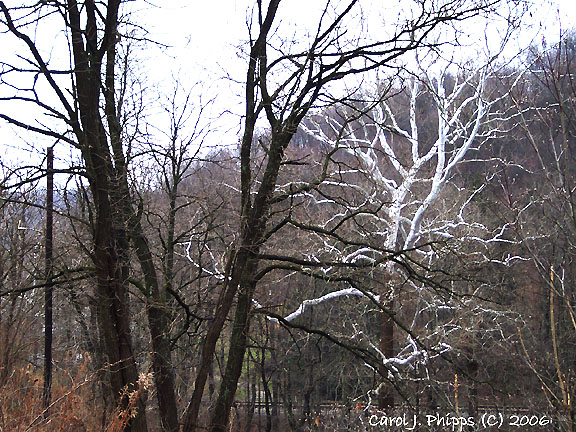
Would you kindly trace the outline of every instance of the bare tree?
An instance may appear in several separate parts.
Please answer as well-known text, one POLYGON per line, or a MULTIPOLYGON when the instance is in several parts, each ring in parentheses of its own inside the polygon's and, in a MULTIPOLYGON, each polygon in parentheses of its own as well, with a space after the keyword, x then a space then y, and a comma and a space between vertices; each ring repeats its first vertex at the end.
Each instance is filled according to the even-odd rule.
POLYGON ((515 159, 526 168, 522 171, 511 169, 503 170, 500 185, 504 199, 502 217, 514 223, 515 233, 529 261, 525 267, 525 272, 536 276, 532 289, 526 293, 532 310, 523 313, 530 313, 535 310, 542 318, 537 324, 521 331, 520 336, 525 360, 536 377, 550 406, 559 416, 562 430, 573 431, 576 418, 576 411, 572 402, 576 390, 571 376, 575 373, 573 344, 575 332, 575 294, 572 288, 574 279, 574 260, 573 247, 575 231, 574 163, 575 153, 574 133, 576 125, 574 67, 576 59, 573 33, 565 33, 559 42, 548 47, 532 48, 526 59, 528 72, 523 76, 522 85, 510 96, 518 113, 517 151, 507 157, 515 159))
MULTIPOLYGON (((360 2, 353 1, 337 6, 328 1, 321 13, 318 26, 301 51, 289 52, 276 44, 275 34, 281 1, 271 1, 267 6, 259 2, 250 21, 251 34, 246 83, 246 112, 240 150, 241 201, 240 226, 236 242, 229 252, 222 286, 215 314, 204 341, 202 355, 193 395, 184 417, 184 430, 191 431, 198 426, 198 415, 206 381, 217 341, 222 331, 225 320, 237 296, 227 362, 218 397, 211 418, 210 431, 225 430, 240 374, 245 351, 253 297, 261 274, 259 268, 264 257, 263 250, 266 241, 291 221, 287 217, 277 225, 269 226, 271 214, 297 194, 301 194, 314 189, 326 179, 326 171, 311 182, 290 181, 284 188, 277 188, 277 182, 285 164, 286 149, 306 114, 316 105, 342 99, 330 94, 330 85, 351 76, 358 76, 371 70, 393 66, 396 59, 419 47, 436 45, 440 42, 429 42, 427 37, 443 23, 461 20, 477 15, 497 5, 497 2, 476 2, 464 5, 454 2, 417 6, 414 16, 398 24, 395 32, 381 40, 368 38, 364 33, 349 38, 342 30, 354 14, 359 12, 360 2), (254 171, 253 155, 258 142, 255 132, 256 123, 261 118, 267 122, 270 136, 262 146, 265 152, 265 161, 260 175, 254 171)), ((382 254, 381 262, 387 261, 390 255, 382 254)), ((414 227, 419 230, 420 222, 416 217, 414 227)), ((445 181, 440 173, 436 182, 445 181)))
MULTIPOLYGON (((100 335, 109 366, 111 400, 121 398, 120 403, 127 407, 126 389, 138 390, 138 375, 132 343, 128 297, 129 265, 129 241, 133 241, 135 250, 143 270, 147 293, 158 298, 159 285, 146 239, 143 234, 131 197, 128 181, 127 157, 124 151, 121 118, 122 105, 117 99, 117 45, 119 41, 119 18, 120 0, 99 4, 90 1, 80 4, 75 1, 70 1, 65 4, 38 3, 11 8, 0 2, 6 29, 23 44, 24 48, 20 57, 26 66, 12 65, 3 73, 29 74, 35 78, 31 87, 14 86, 15 94, 6 99, 26 103, 42 111, 59 122, 56 126, 35 125, 2 113, 2 119, 16 126, 53 138, 70 145, 81 152, 94 206, 93 245, 91 256, 96 270, 98 319, 100 335), (45 58, 38 43, 29 34, 29 16, 39 17, 34 22, 55 13, 60 16, 70 50, 70 64, 56 68, 45 58), (36 91, 39 79, 52 95, 36 91)), ((175 430, 176 407, 169 379, 171 368, 167 364, 164 318, 160 309, 151 304, 149 310, 153 348, 153 360, 158 388, 162 388, 160 403, 163 420, 175 430)), ((147 430, 143 398, 137 397, 136 414, 130 419, 128 429, 147 430)))

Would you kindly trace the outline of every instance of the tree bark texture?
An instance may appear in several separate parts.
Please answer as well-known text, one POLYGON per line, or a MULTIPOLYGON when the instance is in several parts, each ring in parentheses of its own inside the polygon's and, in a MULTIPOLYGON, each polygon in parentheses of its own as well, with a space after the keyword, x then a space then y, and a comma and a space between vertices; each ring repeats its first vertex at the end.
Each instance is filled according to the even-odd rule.
MULTIPOLYGON (((386 301, 385 308, 389 313, 382 311, 378 312, 380 324, 380 346, 379 348, 386 358, 390 358, 394 357, 394 321, 390 315, 393 313, 394 304, 393 300, 386 301)), ((383 369, 381 372, 383 375, 382 381, 378 395, 378 408, 382 410, 389 410, 393 409, 395 400, 394 395, 394 389, 391 383, 386 378, 387 370, 383 369)))

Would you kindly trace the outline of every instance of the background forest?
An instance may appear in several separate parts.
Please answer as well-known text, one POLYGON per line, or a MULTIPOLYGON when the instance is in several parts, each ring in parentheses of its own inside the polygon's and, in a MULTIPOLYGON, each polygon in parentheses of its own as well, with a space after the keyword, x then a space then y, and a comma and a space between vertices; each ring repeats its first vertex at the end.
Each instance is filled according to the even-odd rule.
POLYGON ((510 54, 510 41, 519 40, 537 10, 521 1, 475 0, 403 1, 396 22, 370 31, 369 7, 359 0, 323 1, 307 31, 293 31, 281 0, 257 1, 246 7, 246 40, 236 41, 243 70, 226 72, 241 97, 240 127, 223 133, 215 125, 221 119, 216 95, 176 78, 170 92, 145 82, 138 65, 143 52, 162 43, 150 39, 137 17, 137 2, 49 1, 0 3, 0 39, 13 51, 0 62, 0 139, 3 151, 0 182, 0 431, 358 431, 389 430, 373 420, 396 415, 441 416, 445 423, 423 424, 414 430, 523 430, 513 426, 483 427, 479 420, 484 413, 525 416, 528 430, 573 431, 575 427, 576 282, 576 36, 571 30, 543 36, 510 54), (36 155, 27 159, 9 156, 14 140, 23 141, 36 155), (480 44, 467 43, 473 28, 478 28, 480 44), (454 424, 454 418, 474 418, 474 424, 454 424))

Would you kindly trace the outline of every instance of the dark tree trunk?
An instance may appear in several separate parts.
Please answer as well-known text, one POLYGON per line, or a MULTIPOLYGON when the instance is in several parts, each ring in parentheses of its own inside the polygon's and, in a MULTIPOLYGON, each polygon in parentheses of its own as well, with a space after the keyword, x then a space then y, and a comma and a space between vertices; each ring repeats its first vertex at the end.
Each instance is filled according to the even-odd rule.
POLYGON ((179 430, 178 414, 175 393, 174 373, 172 366, 170 341, 167 332, 169 322, 167 319, 165 310, 153 305, 148 307, 148 320, 152 341, 153 357, 152 364, 154 372, 154 377, 159 406, 161 424, 163 432, 175 432, 179 430))
MULTIPOLYGON (((391 316, 394 309, 394 300, 390 300, 385 304, 385 308, 388 313, 383 311, 379 312, 380 330, 380 346, 379 348, 386 358, 392 358, 394 355, 394 321, 391 316)), ((387 374, 387 370, 383 369, 381 372, 383 375, 379 393, 378 396, 378 408, 382 410, 389 410, 393 409, 395 400, 394 395, 394 389, 392 385, 384 374, 387 374)))
MULTIPOLYGON (((467 371, 470 381, 468 392, 468 411, 467 415, 473 418, 477 418, 478 410, 478 387, 477 378, 479 365, 478 362, 474 356, 472 349, 466 349, 468 356, 469 354, 469 359, 467 365, 467 371)), ((474 427, 469 425, 468 430, 472 431, 474 427)))
MULTIPOLYGON (((247 337, 249 326, 249 319, 253 285, 249 284, 247 287, 243 286, 240 289, 233 325, 227 364, 220 388, 219 394, 211 417, 210 432, 227 432, 230 410, 233 402, 241 372, 247 344, 247 337)), ((256 263, 250 261, 248 267, 247 272, 251 277, 256 263)))
POLYGON ((211 368, 216 345, 222 331, 227 316, 232 306, 241 274, 239 270, 243 268, 247 261, 248 255, 246 250, 241 250, 237 252, 233 250, 230 253, 226 267, 224 283, 218 299, 215 314, 210 324, 203 344, 199 367, 196 378, 193 394, 182 419, 183 428, 182 432, 194 432, 197 426, 199 413, 205 386, 211 368))
POLYGON ((273 403, 272 395, 269 384, 270 380, 267 376, 266 371, 266 346, 264 345, 261 351, 261 360, 260 369, 262 382, 265 398, 266 424, 266 432, 271 432, 272 428, 272 416, 270 404, 273 403))
MULTIPOLYGON (((128 294, 127 287, 118 269, 119 258, 111 254, 111 249, 108 245, 112 243, 110 236, 114 235, 108 231, 111 225, 105 224, 106 228, 96 226, 96 250, 94 255, 97 273, 97 282, 98 320, 104 349, 109 363, 110 377, 114 399, 118 398, 125 389, 131 390, 135 388, 138 378, 138 374, 132 349, 129 319, 128 294)), ((128 430, 141 431, 146 431, 145 412, 145 406, 140 396, 137 405, 138 414, 131 422, 128 430)), ((127 401, 120 401, 122 408, 127 401)))
MULTIPOLYGON (((151 355, 155 386, 157 391, 161 424, 164 432, 174 432, 179 429, 178 414, 175 393, 174 375, 171 357, 171 349, 169 335, 170 318, 165 306, 165 297, 161 294, 157 276, 149 246, 139 222, 135 222, 130 229, 130 235, 135 246, 137 256, 143 273, 148 301, 147 310, 148 323, 151 336, 152 351, 151 355)), ((130 218, 136 218, 133 213, 130 218)), ((131 206, 128 210, 132 210, 131 206)))
POLYGON ((257 395, 256 382, 257 378, 255 373, 251 374, 250 363, 250 355, 247 360, 246 371, 247 369, 246 378, 246 382, 247 398, 249 405, 246 409, 246 414, 245 412, 246 419, 244 429, 245 432, 251 432, 253 418, 256 406, 257 395))

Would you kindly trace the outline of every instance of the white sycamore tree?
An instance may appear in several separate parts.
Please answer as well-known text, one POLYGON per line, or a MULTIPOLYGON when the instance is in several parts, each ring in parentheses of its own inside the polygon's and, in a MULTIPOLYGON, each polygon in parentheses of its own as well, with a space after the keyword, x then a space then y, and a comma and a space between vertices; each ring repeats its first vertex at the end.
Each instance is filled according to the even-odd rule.
MULTIPOLYGON (((468 254, 464 262, 508 264, 522 257, 490 258, 492 245, 511 243, 508 225, 495 226, 481 221, 475 203, 485 189, 486 177, 472 188, 462 187, 467 167, 481 163, 488 157, 481 150, 486 141, 501 135, 511 115, 504 106, 506 95, 501 86, 493 85, 499 73, 494 57, 482 64, 469 67, 436 58, 431 62, 417 57, 417 68, 394 81, 385 91, 396 90, 395 96, 385 99, 379 88, 371 95, 363 94, 358 105, 337 106, 310 116, 303 127, 307 135, 326 147, 331 166, 317 189, 303 191, 298 196, 317 209, 326 206, 329 217, 320 222, 290 220, 293 225, 313 232, 321 246, 300 263, 304 272, 311 272, 311 266, 319 269, 331 281, 346 281, 336 277, 347 264, 356 270, 372 267, 381 280, 377 285, 349 285, 315 298, 308 299, 281 320, 286 324, 295 322, 311 307, 345 297, 366 297, 380 313, 378 342, 355 327, 356 334, 351 337, 367 346, 379 361, 366 363, 392 383, 403 368, 427 364, 430 360, 451 350, 451 340, 477 325, 482 318, 492 320, 502 317, 501 313, 478 303, 479 286, 463 289, 438 261, 444 259, 446 250, 468 254), (355 241, 343 241, 340 229, 353 220, 357 226, 355 241), (437 284, 432 277, 434 268, 443 270, 444 280, 437 284), (400 297, 412 304, 401 311, 395 303, 400 297), (354 204, 335 197, 344 195, 360 197, 354 204), (425 277, 417 277, 415 268, 425 277), (399 326, 401 337, 394 333, 399 326)), ((382 384, 378 390, 380 407, 390 406, 395 402, 389 385, 382 384)), ((294 190, 294 183, 279 188, 294 190)))

